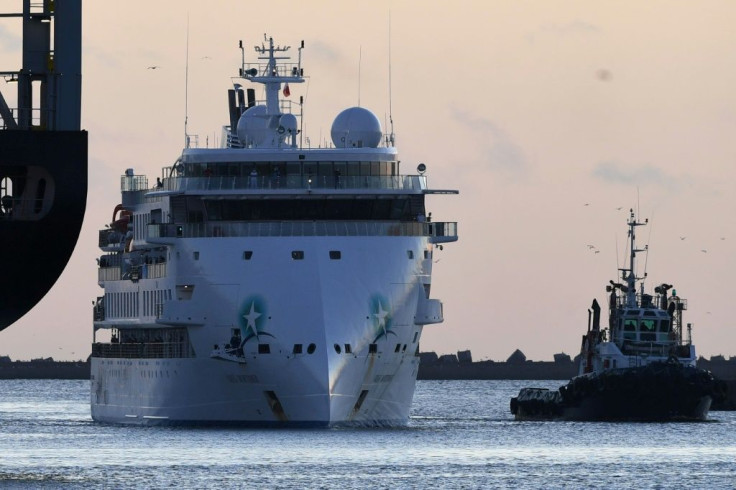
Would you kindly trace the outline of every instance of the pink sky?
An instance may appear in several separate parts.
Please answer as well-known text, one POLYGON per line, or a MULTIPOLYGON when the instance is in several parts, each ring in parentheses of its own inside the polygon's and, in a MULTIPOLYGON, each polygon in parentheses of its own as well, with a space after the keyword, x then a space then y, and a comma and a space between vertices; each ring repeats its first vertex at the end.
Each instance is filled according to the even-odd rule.
MULTIPOLYGON (((240 63, 239 39, 250 49, 267 33, 279 43, 295 46, 304 38, 303 65, 310 82, 291 88, 292 98, 306 96, 305 132, 314 145, 327 138, 335 115, 358 102, 385 120, 389 109, 389 15, 391 20, 393 117, 403 171, 426 163, 431 187, 460 189, 460 196, 430 196, 429 209, 437 221, 459 221, 460 240, 436 254, 432 295, 444 301, 445 324, 425 327, 421 349, 447 353, 471 348, 475 359, 505 360, 517 347, 533 360, 550 360, 555 352, 577 353, 593 297, 605 304, 605 286, 623 260, 627 210, 634 206, 651 224, 638 234, 649 247, 647 291, 662 282, 670 282, 689 303, 685 321, 692 323, 695 344, 700 355, 736 355, 736 326, 730 282, 736 275, 736 57, 736 3, 729 1, 481 1, 431 2, 414 0, 361 2, 323 1, 264 4, 229 1, 130 1, 114 3, 87 0, 84 6, 83 127, 90 132, 90 184, 86 217, 78 246, 59 282, 34 310, 0 334, 0 354, 19 359, 52 356, 57 359, 87 358, 92 336, 91 302, 103 291, 96 284, 97 232, 110 220, 119 196, 119 177, 129 166, 153 180, 180 155, 183 137, 187 15, 189 19, 189 132, 212 144, 227 120, 226 92, 240 63), (586 244, 594 244, 601 253, 591 253, 586 244)), ((7 20, 0 22, 0 69, 19 69, 19 29, 7 20)), ((3 12, 19 9, 20 2, 0 3, 3 12)))

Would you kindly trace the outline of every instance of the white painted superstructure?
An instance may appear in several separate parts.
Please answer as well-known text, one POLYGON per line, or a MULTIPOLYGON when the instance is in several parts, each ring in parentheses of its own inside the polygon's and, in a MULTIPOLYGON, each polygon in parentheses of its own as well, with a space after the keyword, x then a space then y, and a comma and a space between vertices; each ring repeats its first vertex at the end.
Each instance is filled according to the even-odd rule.
POLYGON ((425 209, 426 194, 457 194, 453 191, 428 189, 423 163, 414 175, 402 174, 392 135, 384 136, 377 118, 364 108, 351 108, 338 115, 332 129, 334 148, 302 148, 298 118, 288 105, 289 85, 303 82, 300 47, 298 64, 289 63, 284 49, 270 39, 256 48, 260 62, 241 65, 240 78, 265 85, 266 102, 255 101, 255 92, 236 84, 229 94, 231 124, 223 129, 223 149, 185 148, 181 156, 153 185, 129 169, 121 179, 122 203, 115 209, 110 226, 100 232, 101 257, 98 280, 105 293, 95 303, 91 403, 93 420, 117 423, 213 423, 325 425, 346 424, 402 424, 407 422, 418 368, 418 351, 423 325, 443 322, 442 302, 430 296, 432 266, 441 244, 457 240, 456 222, 433 222, 425 209))

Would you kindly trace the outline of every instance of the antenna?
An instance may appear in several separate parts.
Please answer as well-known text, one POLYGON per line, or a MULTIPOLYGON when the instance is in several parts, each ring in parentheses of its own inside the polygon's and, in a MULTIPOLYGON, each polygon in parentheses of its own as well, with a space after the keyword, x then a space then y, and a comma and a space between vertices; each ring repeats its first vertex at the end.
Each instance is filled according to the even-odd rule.
POLYGON ((391 128, 389 138, 389 142, 393 147, 395 141, 393 124, 392 111, 392 76, 391 53, 392 52, 391 45, 391 12, 389 9, 389 49, 388 58, 389 64, 388 68, 389 72, 389 120, 391 128))
POLYGON ((189 138, 187 126, 188 126, 188 79, 189 57, 189 11, 187 14, 187 23, 186 46, 186 53, 185 76, 185 120, 184 124, 185 136, 185 148, 189 148, 189 138))
POLYGON ((359 56, 358 77, 358 107, 360 107, 361 103, 360 104, 361 88, 361 75, 362 53, 362 44, 359 48, 359 56))

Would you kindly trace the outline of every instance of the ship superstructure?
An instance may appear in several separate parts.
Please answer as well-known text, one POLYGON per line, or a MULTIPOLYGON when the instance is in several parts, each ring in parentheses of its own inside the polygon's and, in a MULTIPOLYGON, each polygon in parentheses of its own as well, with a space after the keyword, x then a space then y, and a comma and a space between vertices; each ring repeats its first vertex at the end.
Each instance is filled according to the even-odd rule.
POLYGON ((192 148, 189 141, 174 165, 167 167, 154 185, 131 169, 121 178, 122 198, 109 226, 100 232, 101 255, 98 280, 105 293, 95 302, 91 402, 93 418, 98 421, 141 424, 166 423, 316 424, 402 424, 407 421, 419 363, 417 352, 423 325, 443 322, 442 302, 430 296, 433 257, 443 243, 457 240, 456 222, 433 222, 424 205, 427 194, 457 194, 450 190, 429 190, 423 163, 416 174, 402 174, 392 135, 384 136, 379 120, 368 110, 356 106, 339 113, 332 126, 333 148, 303 148, 298 116, 289 104, 290 86, 304 81, 300 45, 298 61, 292 63, 286 51, 268 38, 257 48, 258 62, 241 64, 236 85, 228 93, 230 124, 224 128, 222 149, 192 148), (242 89, 247 82, 264 86, 265 100, 257 101, 254 88, 242 89))

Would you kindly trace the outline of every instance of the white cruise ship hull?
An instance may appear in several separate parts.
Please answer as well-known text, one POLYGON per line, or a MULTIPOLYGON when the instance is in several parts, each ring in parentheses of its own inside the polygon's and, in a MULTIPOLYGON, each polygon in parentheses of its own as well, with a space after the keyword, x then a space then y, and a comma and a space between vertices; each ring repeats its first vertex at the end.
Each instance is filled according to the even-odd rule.
MULTIPOLYGON (((426 237, 311 237, 182 239, 169 263, 169 277, 177 278, 174 284, 164 278, 139 280, 134 287, 137 296, 161 287, 175 292, 157 317, 151 315, 148 327, 186 327, 195 357, 177 358, 92 358, 91 410, 94 421, 137 424, 167 424, 338 425, 342 424, 393 425, 407 423, 420 358, 416 356, 422 328, 416 318, 426 316, 425 286, 430 282, 432 248, 426 237), (245 340, 241 358, 211 356, 229 340, 232 329, 240 329, 245 340), (182 284, 191 287, 191 297, 181 294, 182 284), (330 251, 339 251, 339 259, 330 258, 330 251), (295 259, 292 252, 303 252, 303 258, 295 259), (245 261, 244 251, 253 252, 245 261)), ((132 283, 120 280, 121 292, 130 291, 132 283)), ((439 318, 419 321, 434 324, 439 318)))

